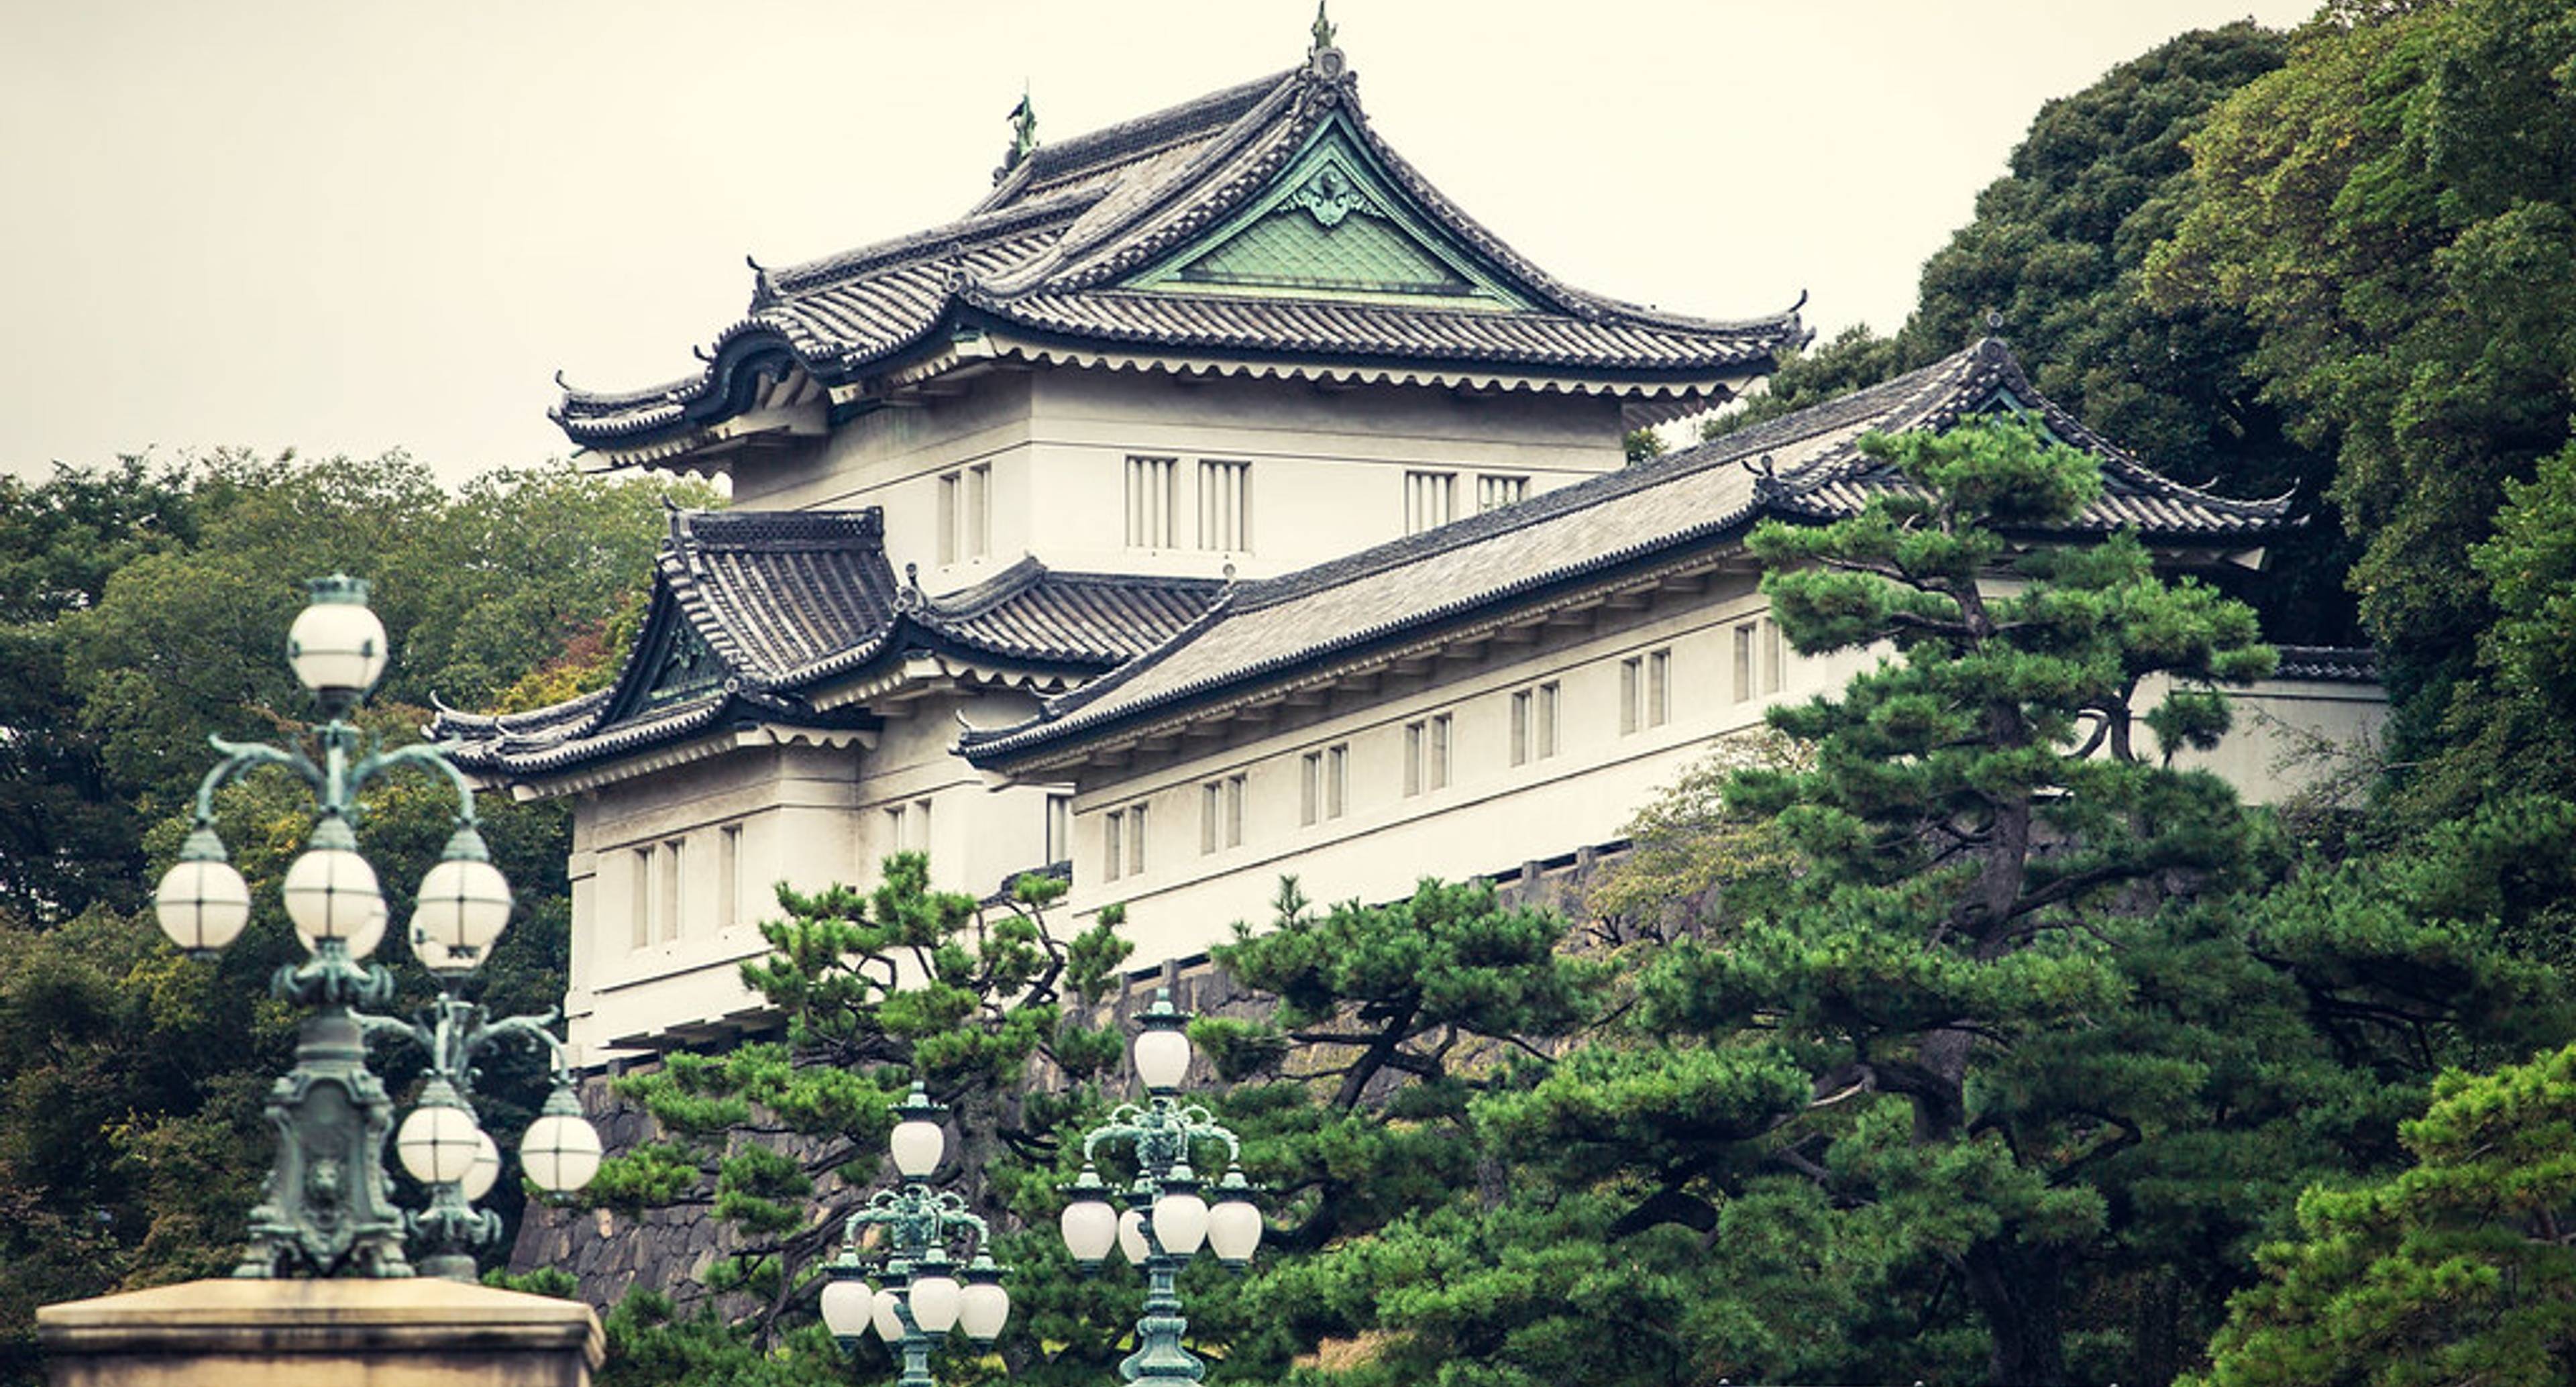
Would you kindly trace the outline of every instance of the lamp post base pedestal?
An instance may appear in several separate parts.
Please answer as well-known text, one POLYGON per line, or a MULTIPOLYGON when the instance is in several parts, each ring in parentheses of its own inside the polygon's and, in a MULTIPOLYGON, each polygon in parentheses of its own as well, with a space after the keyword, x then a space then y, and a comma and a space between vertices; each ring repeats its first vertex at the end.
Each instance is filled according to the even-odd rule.
POLYGON ((361 1381, 372 1387, 586 1387, 605 1350, 601 1326, 587 1305, 434 1278, 313 1280, 230 1279, 206 1280, 41 1307, 36 1316, 51 1387, 177 1387, 205 1383, 255 1382, 264 1387, 340 1387, 361 1381))

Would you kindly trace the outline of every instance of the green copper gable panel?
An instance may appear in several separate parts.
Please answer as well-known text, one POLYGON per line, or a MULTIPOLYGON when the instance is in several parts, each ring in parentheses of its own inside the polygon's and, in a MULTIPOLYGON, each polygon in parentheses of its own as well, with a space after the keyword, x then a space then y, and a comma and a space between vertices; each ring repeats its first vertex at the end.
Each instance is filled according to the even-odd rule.
POLYGON ((1484 267, 1410 200, 1392 191, 1395 186, 1336 115, 1317 130, 1299 156, 1235 216, 1128 281, 1127 287, 1167 291, 1388 302, 1494 311, 1528 310, 1533 306, 1484 267))
POLYGON ((1222 285, 1411 296, 1469 297, 1478 287, 1404 233, 1375 217, 1354 214, 1327 228, 1301 208, 1274 211, 1175 272, 1183 285, 1222 285))
POLYGON ((693 627, 684 620, 673 622, 673 634, 666 642, 653 680, 634 711, 642 712, 689 700, 720 687, 729 671, 723 662, 693 627))

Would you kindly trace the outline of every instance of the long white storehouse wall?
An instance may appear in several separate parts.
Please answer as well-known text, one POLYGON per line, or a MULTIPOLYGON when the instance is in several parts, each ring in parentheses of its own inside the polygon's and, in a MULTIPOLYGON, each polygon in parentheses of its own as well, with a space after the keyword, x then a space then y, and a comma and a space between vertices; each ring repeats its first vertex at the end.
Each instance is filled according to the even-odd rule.
MULTIPOLYGON (((1762 599, 1741 579, 1613 630, 1520 647, 1517 657, 1484 661, 1406 692, 1391 690, 1294 729, 1133 773, 1088 771, 1076 800, 1073 910, 1086 921, 1109 903, 1125 903, 1137 966, 1192 955, 1229 938, 1235 920, 1266 926, 1282 873, 1318 901, 1397 899, 1427 875, 1455 881, 1623 838, 1634 814, 1727 736, 1759 727, 1767 704, 1832 692, 1878 657, 1865 651, 1808 659, 1782 648, 1778 691, 1765 691, 1770 634, 1762 599), (1560 733, 1555 755, 1511 763, 1512 695, 1552 682, 1559 687, 1560 733), (1623 663, 1670 651, 1670 721, 1622 732, 1623 663), (1445 713, 1452 717, 1450 784, 1405 795, 1406 725, 1445 713), (1347 805, 1342 816, 1304 823, 1303 759, 1348 745, 1347 805), (1243 842, 1202 853, 1204 786, 1244 776, 1243 842), (1108 878, 1105 827, 1111 812, 1127 814, 1147 806, 1146 869, 1108 878), (1754 696, 1737 699, 1736 632, 1754 631, 1754 696)), ((2376 685, 2272 680, 2235 695, 2238 729, 2215 751, 2176 758, 2217 771, 2253 803, 2272 803, 2303 789, 2330 768, 2318 754, 2373 739, 2387 709, 2376 685)))

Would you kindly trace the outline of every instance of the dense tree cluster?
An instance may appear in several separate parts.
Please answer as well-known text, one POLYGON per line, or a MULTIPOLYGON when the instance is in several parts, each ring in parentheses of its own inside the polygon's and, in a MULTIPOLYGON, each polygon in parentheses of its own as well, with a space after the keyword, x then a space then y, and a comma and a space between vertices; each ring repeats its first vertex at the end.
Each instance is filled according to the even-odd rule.
MULTIPOLYGON (((2287 34, 2243 24, 2177 38, 2044 109, 1892 337, 1857 330, 1793 362, 1727 428, 1887 379, 1998 329, 2032 361, 2043 389, 2168 473, 2245 496, 2296 489, 2311 521, 2241 590, 2170 577, 2133 539, 2031 553, 1998 537, 2072 515, 2101 485, 2089 461, 2008 420, 1865 444, 1918 488, 1827 528, 1764 527, 1751 540, 1784 634, 1801 652, 1883 649, 1878 667, 1725 746, 1637 818, 1634 844, 1573 919, 1435 881, 1401 902, 1316 904, 1295 884, 1215 959, 1266 1007, 1195 1023, 1252 1178, 1273 1190, 1268 1249, 1247 1277, 1194 1266, 1183 1288, 1215 1381, 1326 1387, 1661 1387, 1714 1382, 2537 1383, 2576 1376, 2568 1136, 2576 1127, 2576 766, 2564 737, 2576 704, 2576 14, 2569 0, 2354 0, 2287 34), (2258 810, 2167 756, 2227 729, 2226 690, 2271 668, 2269 638, 2374 641, 2398 705, 2384 756, 2308 803, 2258 810)), ((185 471, 138 463, 0 486, 0 1319, 19 1376, 33 1303, 217 1268, 248 1202, 255 1102, 289 1035, 252 980, 290 946, 273 918, 213 971, 178 961, 134 910, 199 770, 205 731, 274 733, 301 705, 273 651, 306 572, 367 573, 400 649, 377 718, 400 736, 428 700, 524 706, 580 690, 621 647, 656 526, 650 492, 550 471, 499 475, 449 497, 400 457, 324 468, 227 456, 185 471)), ((850 1202, 878 1180, 889 1105, 917 1078, 954 1108, 961 1155, 939 1177, 995 1217, 1020 1313, 995 1354, 943 1356, 944 1381, 1097 1382, 1113 1371, 1140 1289, 1075 1275, 1052 1231, 1077 1132, 1116 1097, 1120 1037, 1102 1009, 1126 954, 1115 913, 1066 929, 1041 878, 990 904, 932 890, 924 861, 899 856, 874 891, 783 892, 747 979, 788 1021, 780 1036, 621 1080, 664 1137, 613 1160, 586 1197, 607 1210, 703 1205, 732 1231, 700 1309, 641 1293, 611 1310, 609 1384, 764 1384, 886 1376, 881 1347, 843 1354, 814 1323, 815 1277, 850 1202)), ((494 843, 531 906, 487 984, 508 1006, 541 1005, 561 983, 563 813, 495 808, 494 843)), ((254 781, 225 802, 246 872, 275 876, 297 825, 285 788, 254 781)), ((370 808, 369 845, 403 881, 434 848, 435 816, 398 786, 370 808)))
MULTIPOLYGON (((631 603, 661 529, 657 485, 600 483, 562 466, 487 475, 451 495, 410 458, 304 460, 225 454, 182 467, 130 459, 108 469, 63 468, 39 482, 0 478, 0 1211, 0 1378, 33 1381, 32 1308, 39 1303, 230 1270, 271 1139, 259 1107, 293 1047, 293 1018, 265 999, 267 972, 298 951, 272 890, 310 818, 301 788, 280 775, 256 775, 220 797, 220 822, 261 907, 245 937, 212 966, 188 963, 162 941, 143 900, 159 866, 174 855, 198 780, 214 761, 206 736, 290 738, 310 707, 283 660, 284 631, 305 599, 298 580, 342 570, 371 577, 395 650, 386 684, 363 716, 368 728, 396 742, 416 737, 433 697, 486 704, 631 603)), ((540 1011, 560 1003, 565 951, 568 817, 559 805, 511 805, 498 796, 483 809, 488 840, 525 906, 477 985, 504 1011, 540 1011)), ((366 802, 361 839, 392 890, 407 890, 435 858, 449 825, 441 786, 396 779, 366 802)), ((526 1120, 543 1077, 502 1069, 485 1092, 496 1123, 526 1120)), ((429 989, 402 951, 390 950, 412 1007, 429 989)), ((407 1084, 412 1059, 387 1053, 388 1078, 407 1084)), ((596 662, 560 677, 599 679, 596 662)))

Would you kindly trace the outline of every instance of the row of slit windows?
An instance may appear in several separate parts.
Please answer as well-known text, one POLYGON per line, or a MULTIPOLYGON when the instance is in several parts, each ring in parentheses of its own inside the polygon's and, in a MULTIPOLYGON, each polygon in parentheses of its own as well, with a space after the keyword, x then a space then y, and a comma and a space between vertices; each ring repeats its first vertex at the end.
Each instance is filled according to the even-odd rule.
POLYGON ((1252 494, 1249 463, 1203 459, 1195 464, 1195 531, 1185 538, 1180 521, 1187 512, 1182 504, 1182 472, 1177 458, 1132 456, 1126 459, 1126 545, 1135 549, 1173 549, 1191 547, 1211 552, 1248 553, 1252 547, 1252 494))
MULTIPOLYGON (((1447 524, 1458 517, 1458 472, 1414 470, 1406 472, 1404 498, 1404 532, 1411 535, 1447 524)), ((1517 503, 1527 498, 1529 479, 1523 475, 1483 474, 1476 475, 1478 513, 1517 503)))
MULTIPOLYGON (((1184 471, 1175 457, 1129 456, 1125 465, 1125 543, 1130 549, 1185 549, 1244 554, 1253 551, 1251 467, 1248 462, 1201 459, 1194 466, 1195 528, 1184 527, 1192 508, 1183 504, 1184 471)), ((989 549, 989 486, 980 466, 942 477, 941 542, 968 557, 983 557, 989 549)), ((1411 535, 1458 519, 1459 472, 1412 470, 1405 474, 1404 532, 1411 535)), ((1477 512, 1519 503, 1528 496, 1529 479, 1526 475, 1480 474, 1475 476, 1477 512)), ((943 546, 942 562, 949 562, 952 549, 943 546)))
MULTIPOLYGON (((1673 717, 1672 647, 1664 646, 1622 658, 1618 664, 1617 731, 1624 737, 1668 725, 1673 717)), ((1516 768, 1556 757, 1563 748, 1563 682, 1551 679, 1510 692, 1507 712, 1508 764, 1516 768)), ((1767 616, 1738 622, 1726 633, 1732 660, 1730 693, 1735 704, 1782 691, 1787 653, 1777 624, 1767 616)), ((1401 729, 1401 794, 1408 798, 1444 790, 1453 783, 1455 715, 1443 711, 1407 721, 1401 729)), ((1299 754, 1299 825, 1309 827, 1345 817, 1350 807, 1351 744, 1345 740, 1299 754)), ((1239 772, 1200 783, 1200 853, 1209 855, 1243 845, 1249 776, 1239 772)), ((1145 871, 1147 808, 1142 802, 1109 812, 1104 821, 1103 878, 1111 881, 1145 871)), ((1050 797, 1048 836, 1052 855, 1069 829, 1070 799, 1050 797)))
MULTIPOLYGON (((633 913, 632 947, 638 948, 679 939, 683 933, 684 909, 695 866, 689 837, 679 837, 634 847, 630 852, 633 913)), ((729 929, 738 922, 741 826, 722 825, 714 833, 714 929, 729 929)))
POLYGON ((938 562, 943 565, 989 557, 991 550, 991 470, 989 464, 978 464, 941 474, 938 480, 937 547, 938 562))

